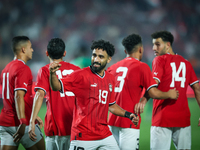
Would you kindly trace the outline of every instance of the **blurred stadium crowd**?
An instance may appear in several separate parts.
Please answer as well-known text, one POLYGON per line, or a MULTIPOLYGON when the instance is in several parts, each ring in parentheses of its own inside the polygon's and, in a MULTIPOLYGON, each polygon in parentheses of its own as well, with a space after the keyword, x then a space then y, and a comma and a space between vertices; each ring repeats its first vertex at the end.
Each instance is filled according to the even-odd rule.
MULTIPOLYGON (((188 59, 192 64, 198 77, 200 77, 200 49, 199 51, 200 43, 200 0, 133 0, 53 0, 2 0, 0 3, 0 72, 5 66, 5 65, 13 59, 13 54, 10 45, 12 37, 18 35, 26 35, 31 39, 34 51, 32 60, 27 64, 30 66, 35 78, 39 68, 49 62, 49 61, 45 54, 47 43, 53 37, 60 37, 65 41, 67 53, 65 60, 70 62, 74 62, 78 64, 76 60, 81 57, 86 59, 90 65, 90 58, 91 54, 90 45, 93 40, 102 39, 108 40, 114 44, 116 49, 116 53, 110 65, 124 58, 125 56, 121 42, 123 38, 129 34, 134 33, 140 34, 143 39, 144 48, 145 52, 142 61, 148 63, 150 67, 154 56, 152 49, 152 44, 151 33, 158 30, 170 30, 176 38, 173 45, 173 50, 177 53, 188 59)), ((83 67, 88 65, 88 63, 79 62, 83 67)))

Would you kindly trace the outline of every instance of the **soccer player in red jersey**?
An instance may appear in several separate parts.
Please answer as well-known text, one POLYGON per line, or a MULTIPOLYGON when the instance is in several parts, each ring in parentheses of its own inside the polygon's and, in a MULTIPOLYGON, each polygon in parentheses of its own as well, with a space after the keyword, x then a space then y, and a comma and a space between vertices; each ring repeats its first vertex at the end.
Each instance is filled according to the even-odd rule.
POLYGON ((194 91, 197 102, 200 107, 200 89, 199 82, 191 65, 189 61, 185 59, 181 56, 173 52, 172 45, 174 38, 170 32, 166 31, 160 31, 152 34, 151 36, 153 40, 153 50, 156 56, 153 61, 152 65, 153 69, 152 70, 153 76, 155 80, 158 84, 158 89, 165 91, 176 88, 179 92, 179 98, 176 100, 167 99, 165 100, 153 100, 153 112, 152 116, 151 139, 151 149, 154 150, 162 149, 163 150, 169 150, 171 145, 171 138, 174 144, 177 149, 191 149, 191 136, 190 115, 190 111, 188 106, 188 102, 186 92, 189 84, 194 91))
MULTIPOLYGON (((49 69, 49 63, 40 69, 37 76, 37 80, 35 89, 36 93, 34 100, 34 105, 30 122, 29 133, 30 137, 33 141, 38 138, 34 134, 35 128, 35 120, 41 107, 43 100, 46 94, 46 100, 47 110, 45 118, 45 125, 44 129, 46 137, 45 140, 46 145, 46 149, 51 150, 69 150, 70 141, 71 127, 73 114, 73 110, 75 102, 75 97, 73 93, 69 91, 66 91, 63 93, 52 91, 50 87, 49 78, 50 74, 49 69)), ((46 54, 49 58, 51 62, 56 61, 60 63, 61 67, 56 72, 57 78, 61 79, 67 76, 76 70, 80 69, 79 67, 64 61, 63 62, 63 58, 66 54, 65 48, 65 44, 62 39, 58 38, 54 38, 49 41, 47 48, 46 54)))
MULTIPOLYGON (((125 52, 127 55, 127 57, 111 66, 106 70, 115 76, 115 89, 114 87, 116 103, 121 107, 129 111, 134 111, 135 107, 139 107, 139 102, 142 104, 140 100, 142 93, 144 87, 150 96, 150 97, 160 99, 173 98, 173 99, 177 98, 178 94, 176 90, 170 90, 167 92, 162 92, 156 88, 157 84, 153 78, 150 68, 146 63, 141 62, 143 54, 143 49, 142 40, 140 36, 136 34, 132 34, 123 39, 122 43, 125 48, 125 52)), ((128 150, 132 149, 137 150, 139 149, 139 137, 140 131, 139 133, 141 119, 140 118, 138 126, 134 126, 130 120, 114 115, 110 112, 109 119, 109 123, 112 133, 117 141, 121 150, 128 150)), ((136 111, 134 112, 139 114, 138 115, 144 111, 140 107, 139 113, 136 111)))
POLYGON ((26 65, 27 61, 31 60, 33 51, 32 45, 28 37, 24 36, 17 36, 12 39, 12 47, 14 54, 14 60, 9 63, 3 70, 1 74, 0 83, 2 86, 2 90, 3 108, 0 115, 0 127, 1 149, 4 150, 17 150, 20 143, 28 150, 44 150, 45 146, 43 136, 41 131, 38 125, 35 125, 36 130, 35 133, 39 138, 33 142, 28 136, 28 127, 32 109, 33 102, 32 91, 32 74, 30 68, 26 65))
POLYGON ((72 74, 65 78, 58 80, 55 72, 61 65, 56 62, 50 63, 50 80, 51 88, 56 91, 70 90, 75 94, 76 98, 75 106, 72 125, 70 150, 90 150, 101 149, 108 150, 112 149, 119 150, 119 148, 108 126, 107 122, 108 110, 113 113, 122 117, 126 117, 132 120, 133 123, 138 124, 139 117, 123 109, 116 104, 114 94, 114 87, 115 85, 114 76, 109 73, 105 70, 106 64, 110 62, 115 50, 113 45, 107 41, 101 40, 97 40, 99 41, 94 41, 91 47, 92 53, 91 62, 91 66, 82 69, 74 72, 72 74))

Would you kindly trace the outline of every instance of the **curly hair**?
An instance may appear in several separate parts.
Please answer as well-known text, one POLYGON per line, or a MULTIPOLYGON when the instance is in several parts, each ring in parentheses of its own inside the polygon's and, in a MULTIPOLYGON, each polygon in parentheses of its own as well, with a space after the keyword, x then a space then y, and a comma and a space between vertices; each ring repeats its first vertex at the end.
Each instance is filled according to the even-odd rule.
POLYGON ((136 49, 137 51, 137 46, 140 45, 141 47, 142 43, 142 39, 141 36, 140 36, 136 34, 132 34, 126 37, 122 40, 122 45, 123 45, 125 49, 129 54, 135 51, 136 49))
POLYGON ((62 58, 63 55, 65 51, 65 44, 62 39, 58 38, 54 38, 50 40, 47 46, 47 50, 50 58, 54 59, 58 59, 62 58))
POLYGON ((115 51, 114 45, 107 41, 105 41, 101 39, 102 40, 94 41, 93 42, 91 46, 91 50, 97 49, 101 49, 105 50, 110 57, 112 57, 114 55, 115 51))
POLYGON ((166 31, 158 31, 152 34, 151 35, 152 38, 155 39, 160 38, 165 42, 170 42, 171 46, 173 44, 174 38, 174 37, 170 32, 166 31))

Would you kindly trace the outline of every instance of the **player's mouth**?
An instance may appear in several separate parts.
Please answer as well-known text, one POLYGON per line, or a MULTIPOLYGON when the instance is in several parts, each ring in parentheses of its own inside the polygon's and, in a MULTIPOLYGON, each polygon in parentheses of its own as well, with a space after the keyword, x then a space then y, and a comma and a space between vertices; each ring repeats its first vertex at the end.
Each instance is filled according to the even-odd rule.
POLYGON ((158 56, 158 52, 154 51, 154 55, 158 56))
POLYGON ((102 65, 99 63, 93 63, 93 67, 100 67, 102 65))

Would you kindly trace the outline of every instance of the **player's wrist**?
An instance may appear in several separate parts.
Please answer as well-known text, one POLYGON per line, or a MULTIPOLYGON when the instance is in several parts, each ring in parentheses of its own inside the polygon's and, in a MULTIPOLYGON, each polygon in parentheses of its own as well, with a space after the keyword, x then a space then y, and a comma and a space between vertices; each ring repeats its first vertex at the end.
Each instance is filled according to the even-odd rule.
POLYGON ((27 122, 26 118, 22 118, 18 121, 20 121, 20 124, 26 124, 27 122))
MULTIPOLYGON (((133 113, 126 111, 124 115, 124 117, 129 118, 131 120, 134 118, 130 116, 132 115, 131 114, 133 113)), ((133 114, 136 116, 137 118, 137 114, 133 114)))
POLYGON ((133 113, 126 111, 124 117, 129 118, 131 121, 133 117, 131 117, 129 116, 133 113))

